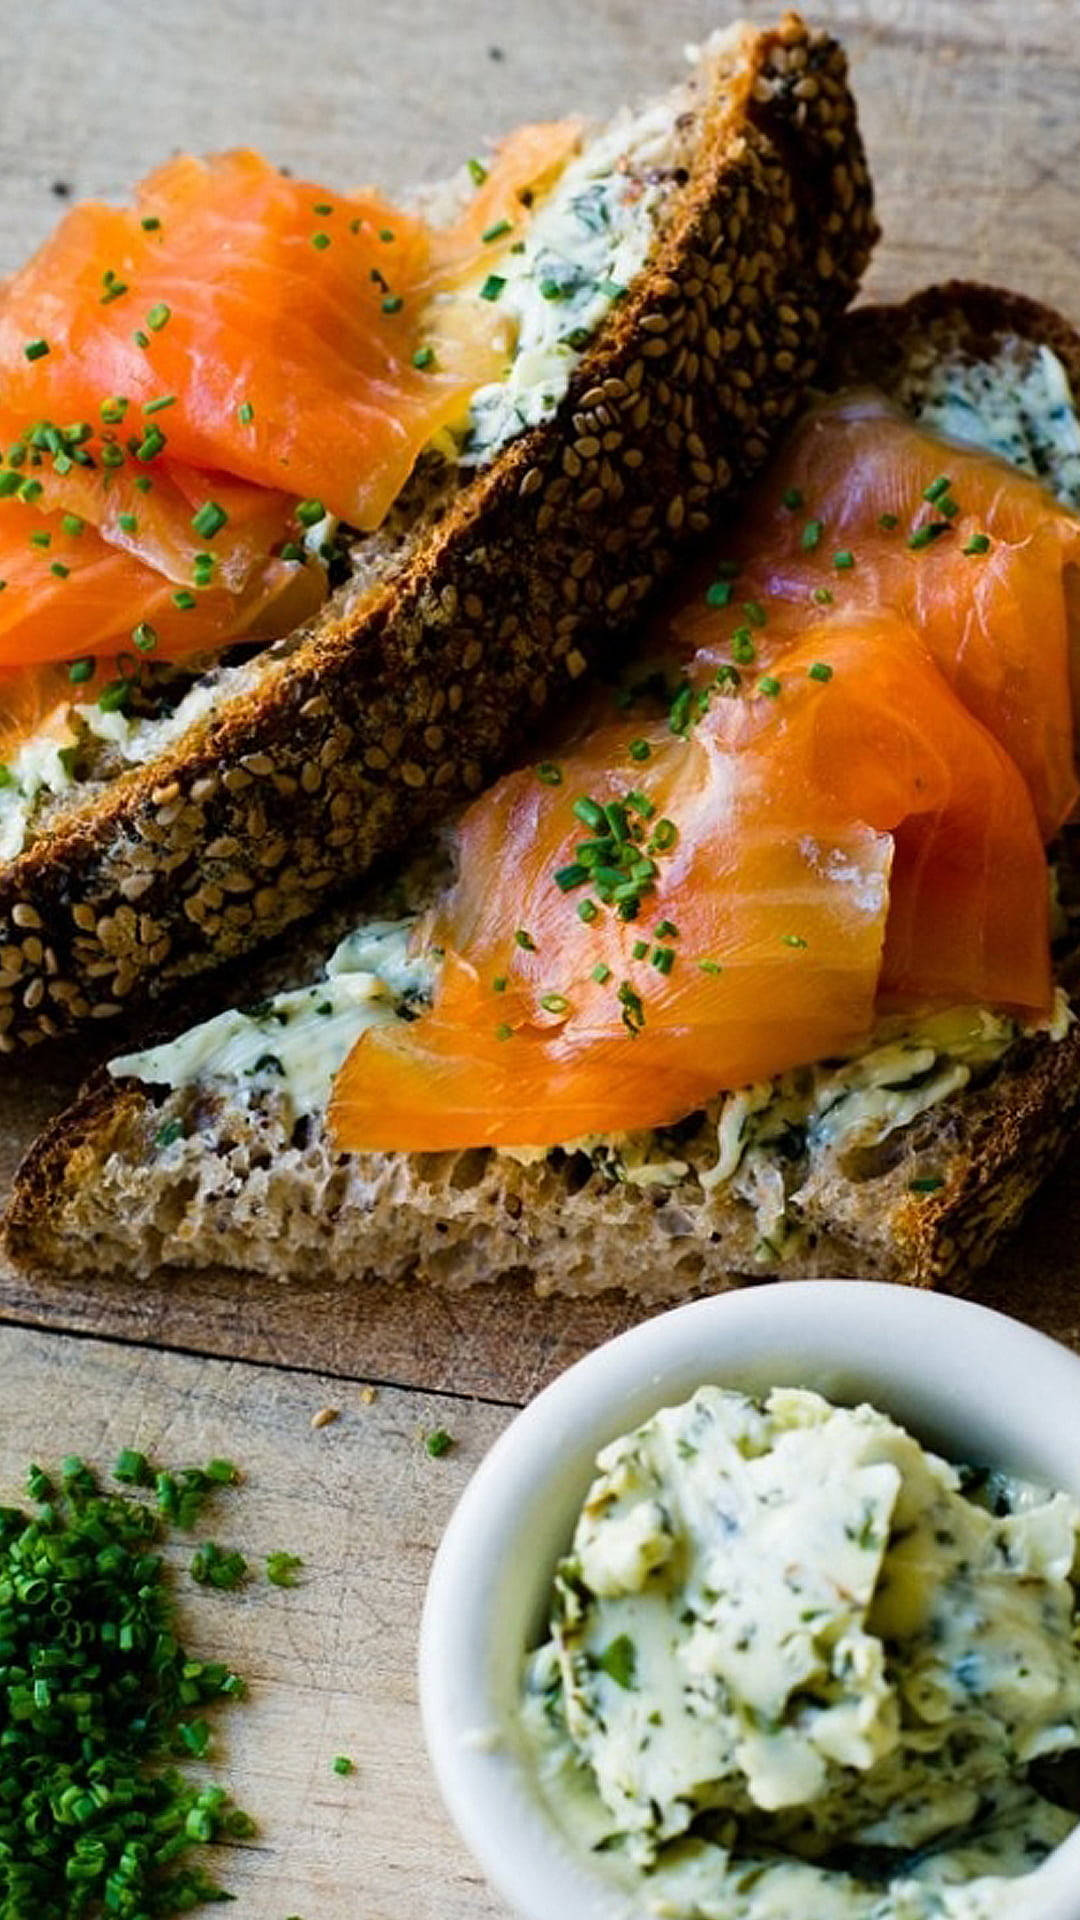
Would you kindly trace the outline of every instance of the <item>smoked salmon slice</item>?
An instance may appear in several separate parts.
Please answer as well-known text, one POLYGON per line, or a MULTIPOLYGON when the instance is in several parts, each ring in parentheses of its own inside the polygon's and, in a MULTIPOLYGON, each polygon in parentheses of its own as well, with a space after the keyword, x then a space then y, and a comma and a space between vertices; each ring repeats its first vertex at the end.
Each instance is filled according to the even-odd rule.
POLYGON ((459 827, 459 878, 435 909, 421 938, 445 956, 430 1015, 365 1033, 338 1076, 330 1114, 335 1141, 345 1150, 427 1151, 472 1146, 549 1146, 584 1136, 669 1125, 730 1088, 864 1044, 882 993, 908 1006, 967 1000, 1042 1014, 1051 1000, 1046 875, 1038 823, 1022 776, 1000 745, 963 704, 916 633, 897 616, 853 614, 821 620, 791 646, 766 677, 736 686, 702 660, 689 673, 692 717, 675 733, 669 715, 600 727, 544 772, 518 771, 471 806, 459 827))
MULTIPOLYGON (((314 613, 329 590, 325 558, 310 533, 329 512, 364 530, 378 526, 425 446, 449 423, 463 419, 470 390, 504 371, 513 346, 490 303, 480 297, 445 299, 521 238, 534 198, 579 143, 577 122, 522 127, 503 144, 451 224, 441 230, 368 190, 348 194, 284 177, 253 151, 173 159, 140 185, 133 206, 78 205, 0 295, 0 669, 75 661, 82 686, 86 660, 136 654, 175 660, 217 652, 239 638, 274 639, 314 613)), ((22 702, 9 687, 9 715, 34 712, 44 676, 22 702)))
POLYGON ((1080 625, 1072 608, 1080 556, 1080 523, 1036 482, 981 449, 944 442, 896 412, 880 394, 861 392, 838 397, 806 413, 744 512, 722 557, 723 580, 706 570, 662 624, 658 641, 723 660, 750 653, 764 667, 826 608, 891 609, 911 621, 964 704, 998 738, 1025 776, 1047 839, 1065 822, 1077 801, 1072 680, 1080 650, 1080 625))
MULTIPOLYGON (((431 296, 472 268, 480 245, 467 215, 438 242, 430 225, 371 191, 349 194, 286 178, 254 152, 241 150, 205 161, 184 155, 167 163, 141 185, 132 209, 86 203, 75 208, 0 297, 0 384, 6 414, 55 422, 97 421, 103 400, 123 398, 139 424, 164 399, 169 407, 151 417, 166 436, 170 458, 319 502, 362 531, 378 527, 424 447, 442 428, 463 416, 470 390, 502 372, 507 352, 490 305, 477 301, 475 335, 438 343, 431 296)), ((486 208, 515 203, 518 233, 528 214, 518 196, 566 156, 578 136, 576 127, 561 123, 512 138, 481 190, 486 208)), ((489 242, 486 253, 497 258, 508 232, 489 242)))
POLYGON ((103 539, 89 523, 72 532, 65 524, 70 515, 43 515, 22 507, 22 537, 0 550, 0 565, 6 570, 0 598, 0 668, 29 667, 39 663, 125 654, 135 668, 140 658, 183 659, 220 648, 246 635, 267 640, 289 631, 316 612, 326 595, 325 573, 319 565, 298 565, 272 556, 259 561, 238 593, 210 587, 198 593, 177 592, 169 578, 103 539))

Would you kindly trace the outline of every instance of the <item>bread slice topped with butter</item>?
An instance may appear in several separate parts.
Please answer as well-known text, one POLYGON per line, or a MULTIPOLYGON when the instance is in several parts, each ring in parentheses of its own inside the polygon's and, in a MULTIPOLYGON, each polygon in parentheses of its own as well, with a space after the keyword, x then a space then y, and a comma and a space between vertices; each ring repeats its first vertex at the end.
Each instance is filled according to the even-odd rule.
POLYGON ((0 1051, 13 1052, 124 1008, 272 938, 478 791, 598 656, 628 632, 644 599, 757 469, 812 377, 875 239, 870 188, 841 49, 790 14, 768 31, 739 26, 710 40, 674 91, 590 135, 575 124, 520 129, 488 163, 474 160, 456 187, 402 211, 285 182, 253 154, 173 162, 143 186, 135 210, 79 208, 0 298, 1 414, 24 408, 0 483, 0 517, 23 516, 0 612, 0 664, 16 662, 0 792, 0 1051), (85 356, 40 317, 54 270, 66 284, 95 260, 87 318, 102 372, 84 399, 85 356), (216 283, 231 219, 249 233, 254 205, 267 243, 237 282, 216 283), (261 353, 216 362, 213 346, 237 306, 266 336, 261 353), (91 594, 90 552, 132 617, 119 636, 91 594), (198 240, 207 288, 183 268, 198 240), (258 301, 269 276, 278 304, 268 318, 258 301), (370 319, 353 339, 361 292, 370 319), (85 424, 56 426, 92 402, 85 424))
POLYGON ((291 988, 112 1064, 36 1144, 20 1170, 5 1232, 14 1259, 74 1271, 222 1265, 291 1277, 406 1273, 457 1286, 511 1277, 574 1295, 616 1286, 657 1301, 751 1276, 872 1275, 932 1285, 985 1258, 1059 1155, 1080 1117, 1080 1034, 1067 1001, 1080 953, 1069 822, 1077 794, 1069 681, 1076 636, 1070 597, 1080 550, 1080 336, 1048 310, 996 290, 956 285, 849 317, 833 342, 827 395, 805 413, 740 518, 656 618, 643 663, 549 740, 545 758, 505 778, 469 808, 449 838, 383 888, 318 966, 299 959, 291 988))

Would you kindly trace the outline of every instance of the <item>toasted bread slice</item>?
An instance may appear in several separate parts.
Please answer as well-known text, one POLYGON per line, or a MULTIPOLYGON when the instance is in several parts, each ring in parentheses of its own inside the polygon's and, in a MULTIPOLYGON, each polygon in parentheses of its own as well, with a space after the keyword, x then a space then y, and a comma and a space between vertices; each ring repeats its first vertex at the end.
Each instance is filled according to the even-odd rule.
MULTIPOLYGON (((754 1276, 866 1275, 927 1285, 953 1281, 984 1259, 1018 1215, 1080 1123, 1080 1027, 1061 1021, 1052 1035, 1009 1033, 962 1073, 939 1035, 932 1071, 921 1058, 909 1098, 886 1131, 831 1125, 822 1139, 796 1138, 778 1086, 775 1126, 744 1152, 741 1116, 723 1101, 667 1133, 595 1150, 513 1157, 489 1151, 421 1156, 340 1155, 332 1148, 319 1112, 296 1116, 274 1093, 229 1091, 206 1074, 173 1091, 101 1075, 39 1141, 22 1165, 7 1220, 7 1246, 17 1261, 84 1271, 115 1267, 139 1276, 164 1265, 223 1265, 297 1278, 330 1273, 344 1281, 408 1271, 447 1285, 525 1276, 544 1292, 589 1293, 616 1286, 656 1301, 754 1276), (717 1172, 734 1137, 740 1145, 721 1177, 717 1172)), ((948 367, 956 392, 1037 363, 1049 342, 1058 373, 1080 397, 1080 336, 1045 308, 993 289, 956 286, 927 292, 901 308, 868 308, 848 318, 835 344, 831 366, 838 381, 875 377, 915 413, 932 412, 948 367)), ((861 1092, 898 1085, 894 1048, 820 1081, 821 1106, 835 1118, 837 1094, 856 1105, 861 1092)), ((1080 485, 1080 468, 1066 448, 1058 465, 1033 434, 1026 457, 1064 493, 1080 485)), ((1066 990, 1080 975, 1080 943, 1074 923, 1059 948, 1059 979, 1066 990)), ((1065 851, 1059 873, 1064 907, 1078 891, 1065 851)), ((420 891, 389 902, 394 911, 423 902, 420 891)), ((312 979, 312 968, 298 963, 296 980, 312 979)))
POLYGON ((310 627, 261 655, 255 672, 220 679, 191 727, 87 799, 75 795, 0 873, 0 1050, 11 1052, 84 1021, 117 1018, 128 1004, 266 941, 477 790, 611 639, 624 632, 687 538, 702 533, 759 464, 817 368, 829 335, 857 285, 875 235, 870 186, 839 46, 790 15, 768 32, 737 28, 705 49, 693 104, 671 132, 683 159, 646 263, 590 341, 553 416, 513 438, 487 467, 397 536, 376 543, 357 576, 310 627))

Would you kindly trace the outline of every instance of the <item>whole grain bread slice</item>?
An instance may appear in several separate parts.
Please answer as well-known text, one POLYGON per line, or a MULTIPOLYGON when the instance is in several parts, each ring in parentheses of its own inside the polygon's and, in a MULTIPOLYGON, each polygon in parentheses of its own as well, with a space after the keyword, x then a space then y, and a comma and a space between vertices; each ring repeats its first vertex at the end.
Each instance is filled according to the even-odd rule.
MULTIPOLYGON (((868 1276, 921 1284, 956 1283, 981 1262, 1013 1223, 1080 1125, 1080 1024, 1059 1037, 1021 1035, 990 1069, 872 1146, 821 1145, 775 1167, 797 1229, 776 1246, 761 1235, 759 1197, 744 1183, 716 1181, 718 1106, 664 1136, 664 1151, 686 1169, 675 1179, 643 1181, 603 1154, 557 1151, 524 1161, 485 1150, 423 1156, 339 1155, 317 1115, 298 1120, 266 1093, 245 1101, 198 1084, 171 1092, 100 1076, 36 1143, 20 1170, 6 1221, 6 1248, 19 1263, 84 1272, 116 1268, 141 1277, 163 1266, 225 1266, 299 1279, 331 1274, 343 1283, 407 1272, 447 1286, 525 1277, 541 1290, 583 1295, 614 1287, 657 1301, 754 1277, 868 1276)), ((928 291, 901 307, 865 309, 849 317, 834 344, 829 371, 838 383, 873 377, 916 413, 935 366, 948 356, 986 363, 1002 352, 1053 346, 1080 396, 1080 335, 1046 308, 992 288, 957 285, 928 291)), ((1080 983, 1080 940, 1073 931, 1059 954, 1058 978, 1065 989, 1080 983)), ((1080 865, 1062 848, 1062 891, 1080 896, 1080 865)), ((310 979, 314 971, 305 953, 294 978, 310 979)))
POLYGON ((792 14, 767 32, 744 27, 708 47, 682 184, 672 193, 654 253, 586 351, 555 416, 511 442, 420 534, 363 571, 306 631, 266 655, 254 689, 232 694, 147 766, 126 771, 91 799, 65 807, 23 853, 0 871, 0 1052, 38 1043, 82 1021, 118 1018, 129 1004, 254 947, 296 921, 477 790, 608 643, 625 632, 685 541, 705 530, 758 465, 816 371, 833 326, 855 290, 875 235, 871 191, 841 49, 792 14))

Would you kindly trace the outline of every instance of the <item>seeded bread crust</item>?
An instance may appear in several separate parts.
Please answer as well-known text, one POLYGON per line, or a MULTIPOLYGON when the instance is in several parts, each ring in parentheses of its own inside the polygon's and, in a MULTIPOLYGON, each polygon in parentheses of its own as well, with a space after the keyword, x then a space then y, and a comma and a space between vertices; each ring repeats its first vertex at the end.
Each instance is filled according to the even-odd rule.
MULTIPOLYGON (((336 1154, 317 1119, 293 1125, 271 1099, 232 1104, 207 1087, 165 1093, 98 1076, 40 1138, 22 1164, 5 1224, 6 1249, 19 1263, 85 1273, 117 1268, 144 1277, 163 1267, 227 1266, 298 1280, 331 1274, 344 1283, 408 1272, 444 1286, 525 1277, 541 1291, 584 1295, 616 1287, 657 1302, 770 1275, 875 1277, 924 1285, 962 1285, 1010 1228, 1080 1125, 1080 1024, 1061 1041, 1027 1038, 1013 1045, 995 1074, 933 1108, 872 1151, 818 1150, 802 1174, 793 1207, 802 1229, 780 1258, 762 1259, 753 1207, 729 1188, 707 1192, 697 1175, 715 1161, 715 1133, 705 1118, 692 1139, 673 1148, 692 1168, 674 1187, 643 1187, 611 1179, 584 1154, 552 1155, 527 1165, 487 1151, 409 1157, 336 1154), (938 1189, 912 1193, 912 1181, 934 1181, 938 1189)), ((935 353, 986 355, 1007 335, 1052 343, 1080 392, 1080 336, 1049 309, 993 289, 957 285, 931 290, 900 308, 867 308, 846 319, 831 356, 834 379, 873 377, 917 407, 920 368, 927 369, 924 324, 935 329, 935 353)), ((1080 951, 1058 967, 1065 989, 1080 987, 1080 951)), ((315 972, 311 947, 296 963, 296 982, 315 972)))
POLYGON ((235 697, 147 768, 126 773, 94 801, 74 806, 0 875, 0 1052, 31 1045, 85 1020, 117 1018, 128 1004, 253 947, 298 919, 480 788, 598 653, 626 630, 686 539, 701 533, 756 468, 817 369, 826 340, 857 285, 875 236, 871 190, 841 48, 791 14, 772 31, 737 30, 708 61, 711 78, 688 182, 674 191, 659 248, 585 354, 555 419, 514 441, 382 583, 340 596, 246 695, 235 697))

